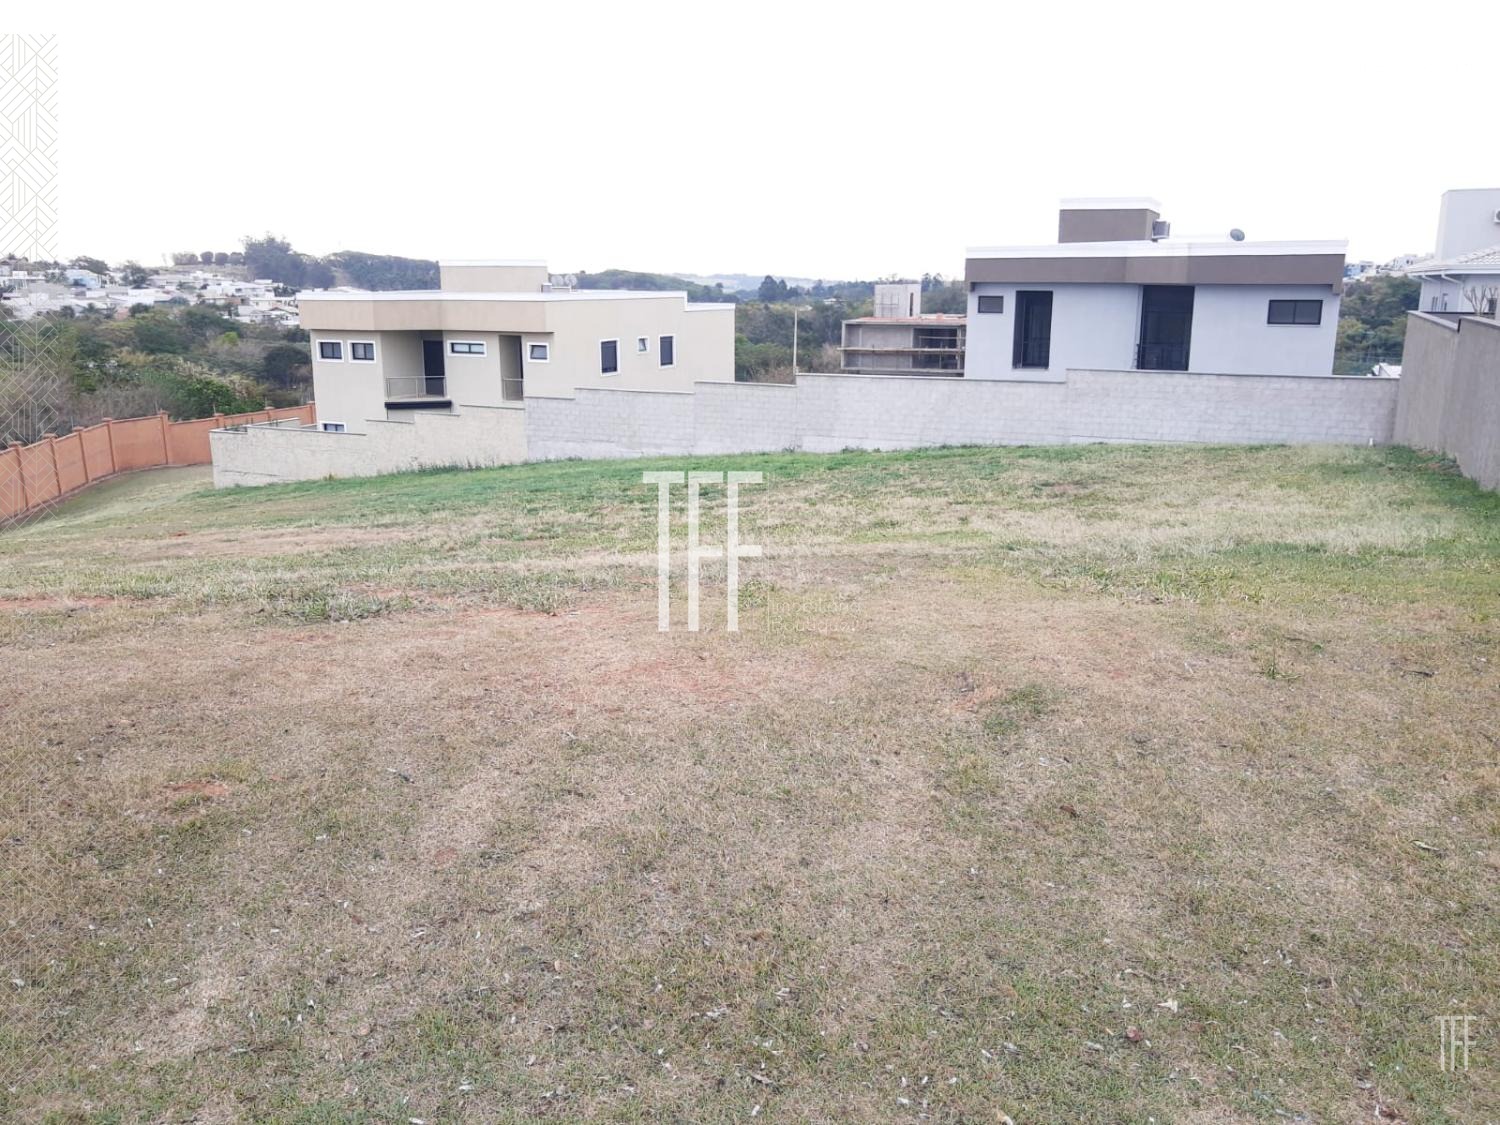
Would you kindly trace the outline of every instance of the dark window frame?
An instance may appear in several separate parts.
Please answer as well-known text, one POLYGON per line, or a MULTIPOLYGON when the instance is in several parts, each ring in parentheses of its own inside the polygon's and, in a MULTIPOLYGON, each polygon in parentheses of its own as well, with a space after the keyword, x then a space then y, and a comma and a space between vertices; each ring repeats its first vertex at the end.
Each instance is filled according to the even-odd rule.
POLYGON ((1281 326, 1317 326, 1321 324, 1322 311, 1324 302, 1320 299, 1269 299, 1266 324, 1281 326), (1282 317, 1277 316, 1278 311, 1282 312, 1282 317), (1307 315, 1311 315, 1313 319, 1306 319, 1307 315))
POLYGON ((662 368, 675 366, 675 335, 659 335, 658 342, 659 364, 662 368))
POLYGON ((976 311, 980 314, 1004 314, 1004 295, 988 294, 982 294, 977 297, 976 311), (995 307, 986 307, 986 302, 992 302, 995 307))
POLYGON ((448 354, 456 355, 487 356, 487 346, 485 341, 449 341, 448 354))
POLYGON ((619 345, 619 339, 607 339, 600 342, 600 363, 601 375, 618 374, 620 370, 619 345))
POLYGON ((1050 290, 1017 290, 1013 337, 1013 368, 1044 370, 1050 368, 1050 345, 1054 292, 1050 290), (1046 337, 1028 341, 1026 335, 1031 318, 1029 314, 1033 306, 1037 311, 1035 315, 1039 317, 1041 308, 1046 308, 1046 337))
POLYGON ((318 343, 319 359, 325 361, 343 361, 342 341, 320 340, 318 343), (327 350, 332 348, 332 354, 327 350))
POLYGON ((351 341, 349 345, 350 349, 350 360, 360 362, 374 362, 376 357, 375 344, 371 341, 351 341), (361 349, 365 349, 368 354, 360 355, 361 349))

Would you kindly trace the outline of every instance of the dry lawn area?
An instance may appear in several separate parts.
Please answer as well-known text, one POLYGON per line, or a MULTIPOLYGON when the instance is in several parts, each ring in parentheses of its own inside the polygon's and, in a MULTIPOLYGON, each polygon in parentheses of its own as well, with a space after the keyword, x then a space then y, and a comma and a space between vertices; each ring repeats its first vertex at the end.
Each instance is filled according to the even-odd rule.
MULTIPOLYGON (((0 533, 0 842, 5 888, 0 963, 0 1118, 30 1121, 850 1120, 1033 1122, 1480 1122, 1500 1117, 1500 499, 1403 450, 1081 447, 555 464, 214 493, 202 469, 139 474, 88 493, 45 522, 0 533), (740 634, 725 633, 723 570, 706 574, 703 632, 675 630, 656 631, 655 494, 642 469, 733 468, 763 470, 766 486, 745 488, 744 537, 767 554, 744 564, 740 634), (1467 1073, 1439 1070, 1437 1016, 1478 1016, 1467 1073)), ((712 489, 704 539, 722 541, 722 512, 712 489)))

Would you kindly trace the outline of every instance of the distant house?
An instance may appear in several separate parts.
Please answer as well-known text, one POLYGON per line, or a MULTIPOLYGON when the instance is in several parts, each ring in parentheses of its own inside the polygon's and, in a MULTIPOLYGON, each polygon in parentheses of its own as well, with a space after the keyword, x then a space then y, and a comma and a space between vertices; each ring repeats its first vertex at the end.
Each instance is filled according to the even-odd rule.
POLYGON ((1435 313, 1477 313, 1494 317, 1500 302, 1500 188, 1451 190, 1443 194, 1440 209, 1436 250, 1433 256, 1410 264, 1407 274, 1421 280, 1420 310, 1435 313))
POLYGON ((297 304, 302 325, 310 334, 314 389, 320 426, 347 432, 363 432, 370 421, 407 421, 417 412, 461 413, 522 404, 531 396, 571 397, 579 387, 691 392, 695 381, 734 381, 734 305, 689 303, 683 291, 576 290, 551 283, 545 263, 532 261, 440 262, 440 289, 409 291, 302 291, 297 304))
POLYGON ((962 374, 964 365, 965 316, 921 313, 921 284, 903 283, 878 283, 874 289, 873 316, 847 319, 842 323, 841 370, 847 373, 897 375, 962 374))
POLYGON ((971 248, 965 265, 969 291, 964 372, 967 379, 1062 381, 1069 369, 1186 371, 1209 374, 1330 375, 1345 265, 1345 241, 1249 242, 1240 237, 1173 239, 1155 201, 1142 199, 1075 199, 1062 202, 1057 245, 971 248))

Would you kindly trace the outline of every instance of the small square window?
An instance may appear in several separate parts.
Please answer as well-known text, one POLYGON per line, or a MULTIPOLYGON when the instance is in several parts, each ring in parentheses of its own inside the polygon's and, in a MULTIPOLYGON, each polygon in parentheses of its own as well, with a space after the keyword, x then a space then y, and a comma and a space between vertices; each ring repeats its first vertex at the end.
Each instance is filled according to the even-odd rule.
POLYGON ((320 360, 342 361, 342 344, 338 341, 320 341, 318 345, 320 360))
POLYGON ((977 299, 977 312, 982 314, 987 313, 1004 313, 1004 295, 980 295, 977 299))
POLYGON ((649 346, 648 337, 637 337, 637 353, 644 353, 648 351, 649 346))
POLYGON ((350 343, 350 359, 356 361, 373 362, 375 358, 375 346, 373 342, 355 341, 350 343))
POLYGON ((660 366, 669 367, 675 365, 675 336, 665 335, 659 338, 660 358, 660 366))
POLYGON ((618 350, 618 340, 601 340, 600 350, 601 362, 601 374, 617 373, 619 369, 618 350))
POLYGON ((529 359, 534 362, 546 362, 550 360, 549 349, 549 344, 544 342, 534 342, 529 344, 528 353, 529 359))

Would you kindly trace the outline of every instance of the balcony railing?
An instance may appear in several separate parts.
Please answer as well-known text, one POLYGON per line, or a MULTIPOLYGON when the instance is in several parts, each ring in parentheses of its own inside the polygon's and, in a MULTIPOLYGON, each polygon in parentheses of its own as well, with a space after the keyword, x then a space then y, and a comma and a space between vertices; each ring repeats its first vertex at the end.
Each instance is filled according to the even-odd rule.
POLYGON ((401 399, 446 398, 446 379, 442 376, 410 375, 386 376, 385 383, 385 395, 388 400, 401 399))
POLYGON ((1137 346, 1136 355, 1136 370, 1184 371, 1188 369, 1189 344, 1185 343, 1142 343, 1137 346))

